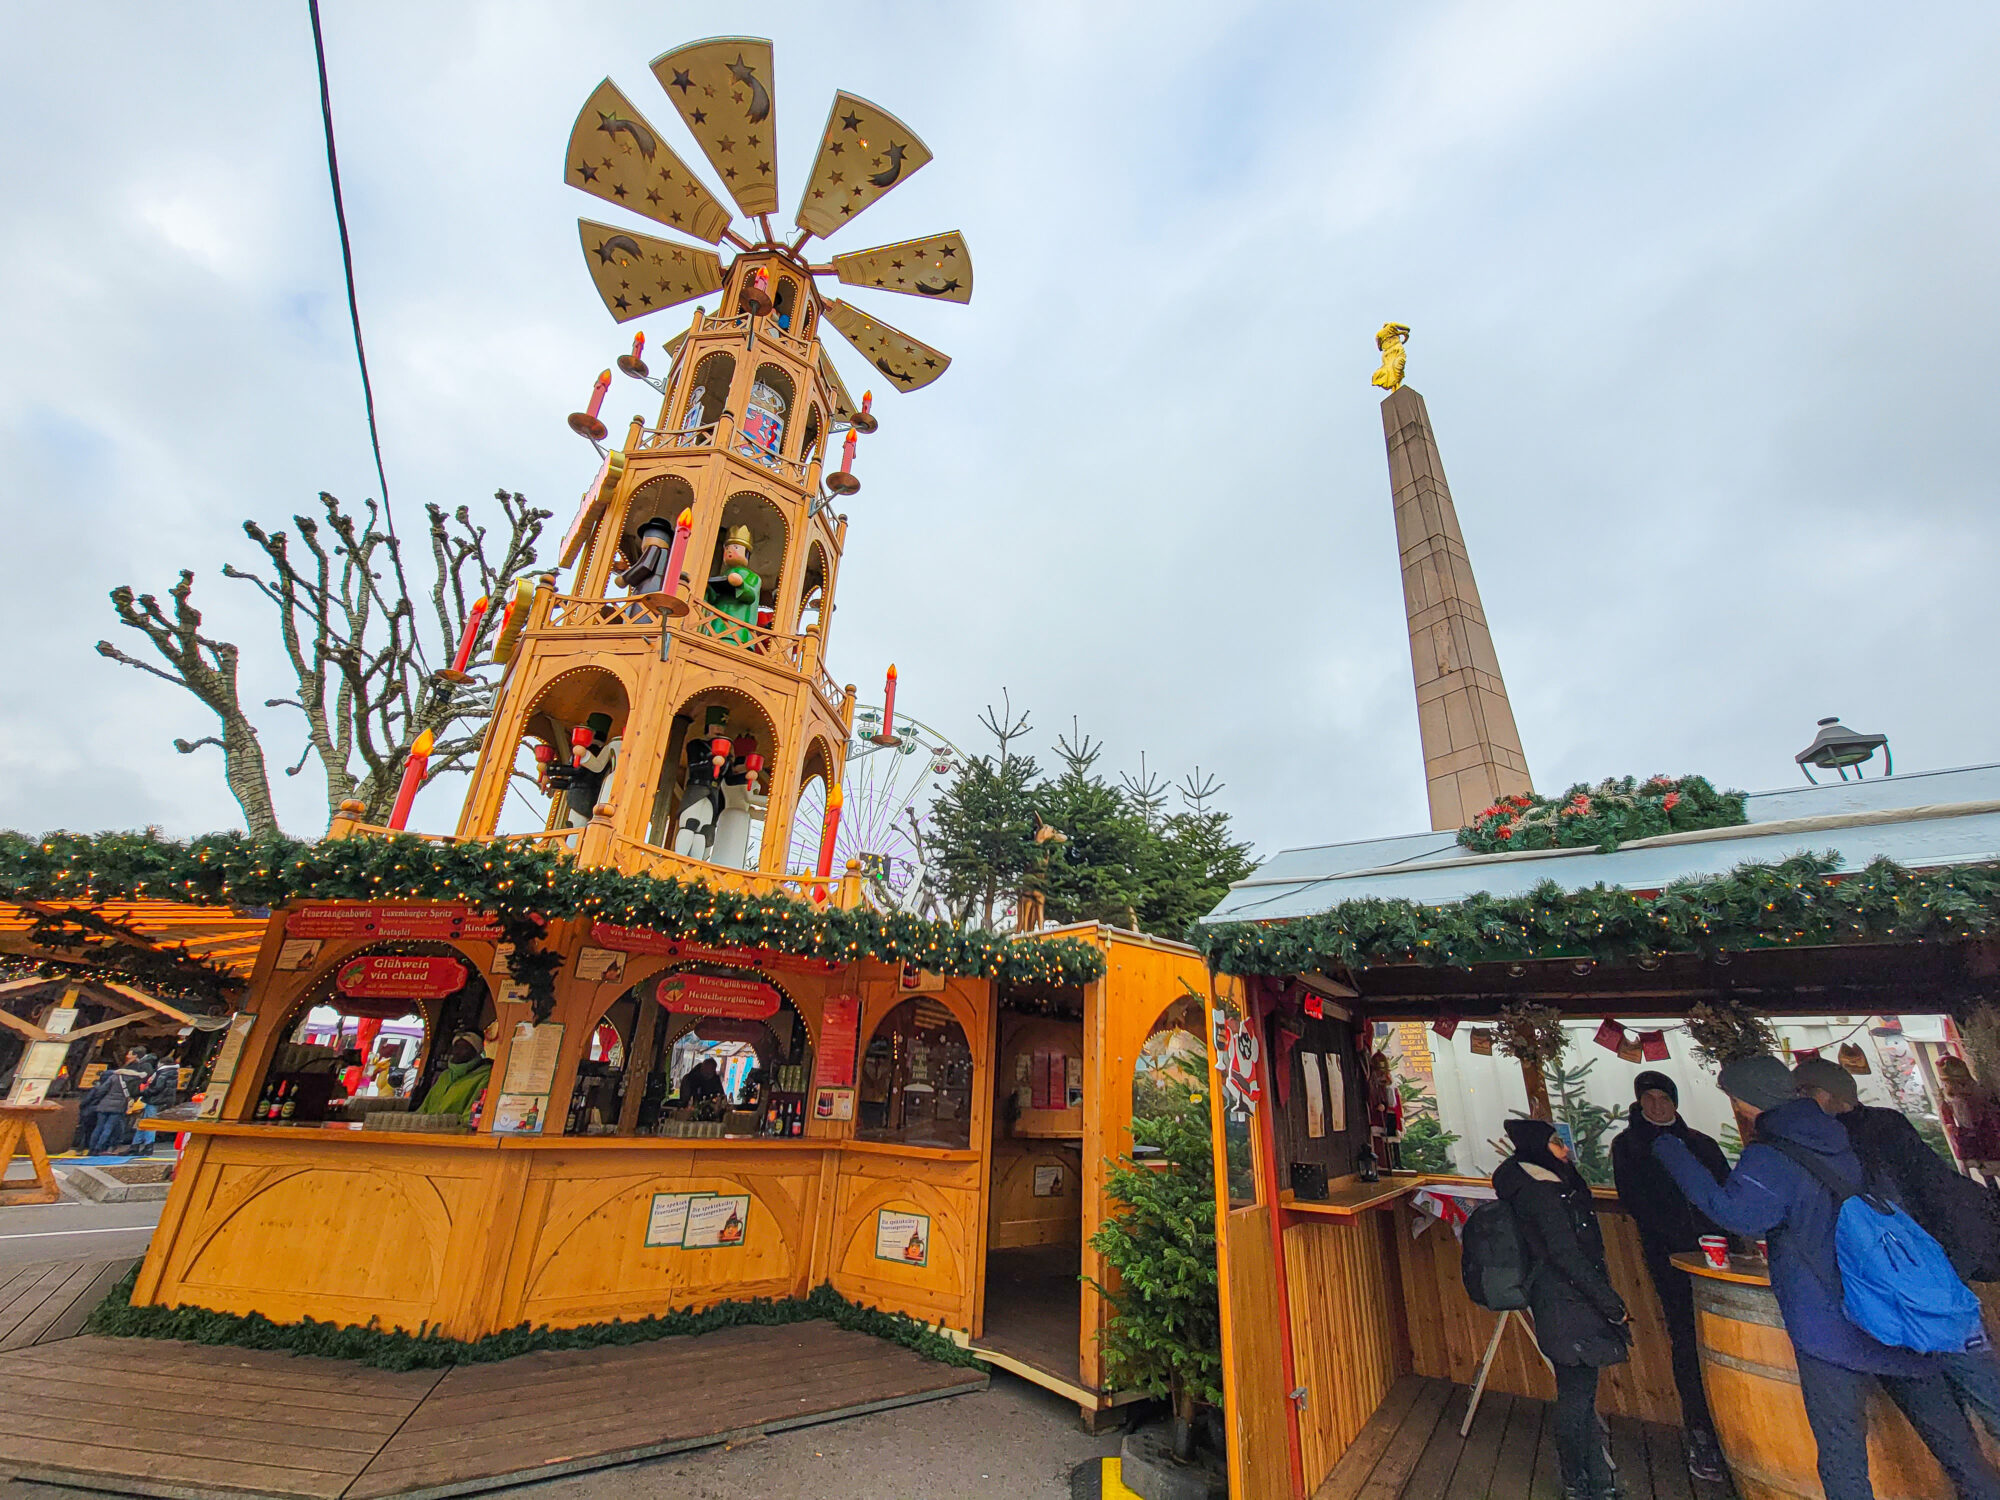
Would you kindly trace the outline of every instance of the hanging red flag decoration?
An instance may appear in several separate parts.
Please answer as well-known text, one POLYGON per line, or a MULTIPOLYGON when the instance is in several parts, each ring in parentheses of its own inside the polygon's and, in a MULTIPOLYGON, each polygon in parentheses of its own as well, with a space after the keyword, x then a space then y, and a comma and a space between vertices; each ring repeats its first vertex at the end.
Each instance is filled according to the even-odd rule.
POLYGON ((1618 1021, 1608 1018, 1603 1021, 1595 1034, 1594 1040, 1599 1045, 1615 1053, 1625 1045, 1625 1029, 1618 1021))

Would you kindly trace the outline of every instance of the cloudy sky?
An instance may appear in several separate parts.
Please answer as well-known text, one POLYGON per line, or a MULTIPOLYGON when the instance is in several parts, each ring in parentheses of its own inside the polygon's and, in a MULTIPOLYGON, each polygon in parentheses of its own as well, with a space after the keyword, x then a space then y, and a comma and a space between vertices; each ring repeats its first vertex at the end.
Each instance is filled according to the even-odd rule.
MULTIPOLYGON (((922 133, 937 161, 831 244, 836 251, 959 227, 978 264, 970 308, 856 297, 957 361, 932 388, 878 397, 884 426, 864 447, 831 665, 864 686, 898 662, 904 706, 976 749, 978 711, 1004 688, 1034 711, 1040 751, 1076 716, 1117 767, 1212 770, 1258 850, 1423 827, 1423 787, 1371 342, 1385 319, 1413 325, 1409 380, 1428 398, 1536 783, 1686 770, 1749 789, 1788 783, 1819 714, 1892 735, 1899 766, 1916 770, 1996 758, 2000 436, 1990 364, 2000 340, 2000 7, 1718 3, 937 5, 325 4, 328 48, 356 264, 392 492, 408 530, 427 501, 476 504, 504 484, 567 516, 596 459, 562 422, 623 343, 579 264, 574 219, 614 213, 562 185, 562 150, 579 104, 607 72, 696 160, 645 64, 679 42, 732 31, 776 38, 781 192, 789 209, 835 87, 879 101, 922 133)), ((275 641, 256 599, 218 569, 252 562, 242 518, 279 525, 323 488, 356 502, 376 491, 346 318, 304 2, 13 8, 0 26, 0 458, 9 579, 0 601, 0 826, 204 830, 236 823, 215 752, 174 753, 215 721, 182 691, 99 659, 114 584, 163 590, 190 566, 212 630, 245 646, 246 700, 280 692, 275 641)), ((302 733, 275 709, 259 717, 288 830, 317 833, 324 808, 315 772, 284 778, 302 733)), ((418 825, 449 826, 458 787, 441 782, 418 805, 418 825)), ((645 393, 621 381, 605 410, 617 429, 645 393)), ((684 308, 643 324, 657 341, 686 323, 684 308)), ((864 365, 838 340, 832 352, 858 390, 864 365)))

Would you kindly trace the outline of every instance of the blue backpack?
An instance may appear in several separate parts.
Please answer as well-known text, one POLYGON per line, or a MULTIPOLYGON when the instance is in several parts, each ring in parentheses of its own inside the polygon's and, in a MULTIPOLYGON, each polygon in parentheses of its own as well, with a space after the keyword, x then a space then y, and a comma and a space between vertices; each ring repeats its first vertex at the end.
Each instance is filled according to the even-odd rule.
POLYGON ((1814 1177, 1833 1196, 1836 1205, 1835 1250, 1843 1287, 1843 1310, 1849 1320, 1880 1343, 1927 1353, 1962 1353, 1982 1326, 1980 1300, 1958 1276, 1940 1244, 1892 1201, 1847 1186, 1815 1155, 1788 1142, 1765 1141, 1814 1177))

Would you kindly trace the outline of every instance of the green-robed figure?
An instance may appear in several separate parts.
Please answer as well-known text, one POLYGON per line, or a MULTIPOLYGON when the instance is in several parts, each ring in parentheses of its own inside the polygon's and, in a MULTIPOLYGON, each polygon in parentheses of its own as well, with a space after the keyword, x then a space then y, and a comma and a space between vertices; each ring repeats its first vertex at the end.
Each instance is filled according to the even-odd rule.
POLYGON ((705 595, 706 603, 721 615, 742 622, 740 627, 715 618, 706 621, 704 627, 707 633, 746 647, 754 643, 750 628, 755 622, 761 593, 761 577, 747 564, 751 535, 747 526, 736 526, 728 532, 723 552, 723 571, 709 579, 705 595))
POLYGON ((483 1055, 483 1039, 477 1032, 463 1031, 454 1037, 445 1067, 437 1076, 431 1088, 419 1106, 419 1113, 467 1116, 483 1092, 492 1072, 492 1061, 483 1055))

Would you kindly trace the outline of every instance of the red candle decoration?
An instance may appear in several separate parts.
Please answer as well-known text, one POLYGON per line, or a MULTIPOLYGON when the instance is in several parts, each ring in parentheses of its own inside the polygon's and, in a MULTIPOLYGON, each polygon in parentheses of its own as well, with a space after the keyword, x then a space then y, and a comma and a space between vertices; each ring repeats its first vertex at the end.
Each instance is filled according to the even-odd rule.
POLYGON ((885 703, 880 734, 884 742, 892 741, 894 737, 894 717, 895 701, 898 682, 898 673, 895 665, 891 664, 887 670, 885 686, 885 703))
POLYGON ((842 471, 851 473, 857 445, 857 428, 850 426, 848 430, 843 444, 842 465, 842 471))
POLYGON ((533 754, 538 766, 538 785, 545 792, 548 788, 548 772, 557 759, 557 752, 554 746, 545 742, 539 742, 533 748, 533 754))
POLYGON ((591 747, 595 737, 593 730, 586 725, 578 725, 571 730, 572 758, 573 764, 580 765, 584 756, 591 747))
POLYGON ((828 791, 821 843, 816 868, 816 875, 823 878, 829 875, 831 871, 843 799, 842 789, 836 784, 828 791))
POLYGON ((688 545, 693 519, 690 507, 680 513, 675 524, 675 532, 667 563, 665 592, 670 599, 678 596, 683 564, 688 545))
POLYGON ((642 330, 635 333, 630 352, 631 357, 636 361, 642 357, 645 343, 645 336, 642 330))
POLYGON ((405 762, 401 781, 388 826, 393 830, 404 831, 416 795, 421 786, 434 741, 433 733, 426 728, 414 741, 405 762))
POLYGON ((764 764, 763 756, 753 751, 745 755, 746 787, 749 793, 753 795, 757 792, 760 774, 764 764))
POLYGON ((595 382, 587 408, 588 415, 594 418, 599 416, 602 403, 611 383, 611 372, 607 369, 602 372, 595 382))
POLYGON ((619 370, 632 378, 644 379, 650 374, 643 358, 645 337, 642 331, 635 334, 629 353, 617 358, 616 363, 619 370))
POLYGON ((481 595, 474 603, 468 615, 450 671, 460 677, 464 676, 485 615, 490 603, 488 596, 481 595))
POLYGON ((713 774, 719 779, 727 762, 733 753, 732 741, 718 736, 711 743, 711 757, 713 774))

